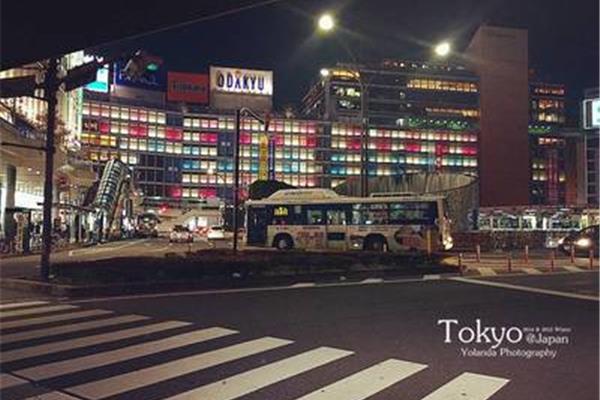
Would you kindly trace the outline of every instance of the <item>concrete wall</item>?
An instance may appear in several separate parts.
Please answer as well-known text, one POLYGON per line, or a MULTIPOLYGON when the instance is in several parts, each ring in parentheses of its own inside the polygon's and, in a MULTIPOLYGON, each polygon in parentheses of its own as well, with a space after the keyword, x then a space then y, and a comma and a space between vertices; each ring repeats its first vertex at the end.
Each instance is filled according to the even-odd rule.
POLYGON ((528 35, 526 30, 485 26, 481 26, 474 36, 466 52, 469 63, 480 77, 480 107, 481 113, 480 122, 481 130, 479 139, 480 199, 482 206, 510 205, 529 204, 529 184, 530 172, 528 130, 528 100, 529 96, 528 77, 528 35))

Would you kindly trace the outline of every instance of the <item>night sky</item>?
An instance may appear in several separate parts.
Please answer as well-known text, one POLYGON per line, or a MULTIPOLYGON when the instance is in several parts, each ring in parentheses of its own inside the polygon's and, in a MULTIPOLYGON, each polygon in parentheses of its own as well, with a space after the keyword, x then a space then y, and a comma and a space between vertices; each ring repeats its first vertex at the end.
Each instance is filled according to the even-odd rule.
MULTIPOLYGON (((431 44, 449 38, 457 51, 462 51, 480 23, 529 29, 530 64, 542 79, 567 84, 572 115, 577 113, 577 103, 586 87, 598 86, 598 0, 459 0, 453 1, 431 0, 372 0, 304 1, 284 0, 276 3, 118 44, 118 48, 144 48, 164 58, 169 70, 207 72, 209 64, 271 69, 275 71, 275 105, 298 104, 321 67, 340 61, 352 61, 344 46, 350 47, 358 59, 372 61, 384 58, 429 59, 431 44), (333 35, 325 36, 316 33, 314 17, 324 10, 333 12, 341 26, 333 35)), ((46 2, 24 21, 18 18, 32 3, 22 1, 4 0, 2 19, 3 68, 19 57, 54 51, 53 47, 97 44, 116 37, 214 12, 213 7, 232 7, 241 1, 128 1, 64 2, 68 7, 61 9, 62 2, 46 2), (52 12, 56 17, 53 22, 44 26, 52 12)))

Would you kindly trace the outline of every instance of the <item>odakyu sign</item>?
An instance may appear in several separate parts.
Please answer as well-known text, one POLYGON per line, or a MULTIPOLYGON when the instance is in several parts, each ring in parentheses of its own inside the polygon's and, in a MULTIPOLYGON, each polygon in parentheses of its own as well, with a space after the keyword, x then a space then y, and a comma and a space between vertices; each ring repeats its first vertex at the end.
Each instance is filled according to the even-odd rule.
POLYGON ((226 93, 246 95, 272 96, 273 92, 273 72, 265 70, 252 70, 214 66, 210 66, 210 85, 211 93, 226 93))

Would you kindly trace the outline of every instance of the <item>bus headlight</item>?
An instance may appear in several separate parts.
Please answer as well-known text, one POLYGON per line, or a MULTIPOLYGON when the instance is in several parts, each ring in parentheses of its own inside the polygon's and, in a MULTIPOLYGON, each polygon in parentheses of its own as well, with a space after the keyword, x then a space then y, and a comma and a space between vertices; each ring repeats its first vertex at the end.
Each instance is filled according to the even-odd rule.
POLYGON ((592 243, 590 238, 584 237, 582 238, 581 238, 576 241, 576 245, 579 247, 581 247, 585 248, 590 247, 592 243))

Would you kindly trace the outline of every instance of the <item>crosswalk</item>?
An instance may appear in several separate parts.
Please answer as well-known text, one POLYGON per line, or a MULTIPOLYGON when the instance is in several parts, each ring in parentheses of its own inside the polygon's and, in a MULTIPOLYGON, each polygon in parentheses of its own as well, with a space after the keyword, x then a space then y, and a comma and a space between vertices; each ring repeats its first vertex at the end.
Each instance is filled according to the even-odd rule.
MULTIPOLYGON (((153 392, 152 399, 187 400, 234 400, 279 385, 287 384, 312 371, 335 370, 345 363, 364 363, 355 350, 324 346, 309 348, 300 346, 293 339, 270 336, 249 337, 234 328, 217 326, 199 327, 184 321, 159 321, 147 316, 131 314, 119 315, 107 310, 86 310, 74 305, 39 302, 0 305, 0 328, 2 343, 0 354, 0 398, 13 399, 72 400, 131 399, 144 398, 144 390, 161 388, 162 397, 153 392), (218 371, 216 378, 198 379, 205 372, 218 371), (170 384, 179 380, 183 383, 179 386, 170 384), (228 375, 227 367, 236 366, 228 375)), ((350 374, 308 388, 303 380, 302 393, 295 400, 365 400, 389 390, 402 392, 403 385, 410 385, 406 379, 437 367, 416 361, 389 358, 353 368, 350 374)), ((420 400, 489 400, 510 382, 506 378, 458 370, 456 375, 446 382, 433 383, 428 395, 420 400)))

